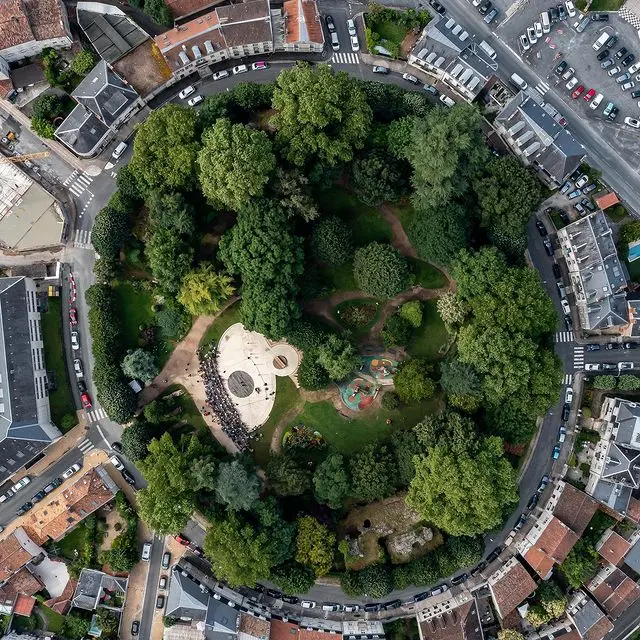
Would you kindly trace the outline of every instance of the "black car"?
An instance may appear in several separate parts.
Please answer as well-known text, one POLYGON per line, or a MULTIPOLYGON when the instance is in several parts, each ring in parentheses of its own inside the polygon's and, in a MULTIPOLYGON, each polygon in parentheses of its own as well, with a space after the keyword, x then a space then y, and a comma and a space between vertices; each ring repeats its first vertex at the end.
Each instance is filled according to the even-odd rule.
POLYGON ((271 589, 267 589, 267 594, 268 596, 277 600, 282 598, 282 592, 277 590, 271 589))
POLYGON ((588 209, 588 210, 592 212, 596 210, 596 207, 590 199, 586 199, 586 198, 581 201, 584 207, 588 209))
POLYGON ((494 549, 487 557, 487 562, 492 562, 499 557, 500 554, 503 548, 499 546, 494 549))
POLYGON ((329 32, 333 32, 336 30, 335 25, 335 24, 331 15, 327 15, 326 17, 325 15, 325 21, 327 28, 329 32))
POLYGON ((80 393, 85 393, 87 390, 86 384, 83 380, 79 380, 78 382, 77 380, 77 386, 80 393))
POLYGON ((623 344, 623 348, 626 349, 636 349, 638 348, 638 344, 634 342, 626 342, 623 344))
POLYGON ((571 407, 570 403, 565 403, 562 410, 562 419, 565 423, 568 419, 570 414, 571 407))
POLYGON ((623 47, 617 51, 615 55, 616 58, 620 59, 627 55, 628 51, 625 47, 623 47))
POLYGON ((127 483, 133 487, 135 487, 136 482, 134 477, 125 469, 121 469, 121 474, 123 478, 127 483))
POLYGON ((417 603, 422 601, 426 599, 430 596, 430 591, 426 591, 418 594, 414 595, 412 599, 414 603, 417 603))
POLYGON ((559 19, 564 21, 567 17, 567 13, 565 7, 565 5, 561 3, 557 5, 557 10, 559 15, 559 19))
POLYGON ((614 106, 609 115, 608 118, 613 121, 614 120, 615 120, 619 112, 619 108, 616 106, 614 106))
POLYGON ((451 584, 455 586, 461 584, 466 581, 469 577, 468 573, 464 573, 459 575, 452 578, 451 580, 451 584))
POLYGON ((481 15, 486 15, 488 12, 492 7, 492 3, 488 0, 487 0, 479 7, 479 11, 481 15))
POLYGON ((559 15, 558 10, 554 7, 550 7, 548 10, 551 22, 554 23, 558 21, 559 19, 559 15))
POLYGON ((603 363, 602 365, 602 369, 611 371, 612 370, 617 370, 617 368, 616 364, 612 363, 603 363))
POLYGON ((526 522, 527 518, 526 514, 522 513, 520 517, 514 528, 515 531, 519 531, 524 525, 526 522))
POLYGON ((16 513, 17 516, 20 516, 32 509, 33 505, 31 502, 26 503, 20 507, 16 513))
POLYGON ((443 5, 442 5, 436 0, 430 0, 429 3, 434 10, 441 15, 445 13, 445 9, 443 5))
POLYGON ((548 234, 547 230, 544 224, 541 220, 536 220, 536 227, 540 235, 543 237, 547 236, 548 234))
POLYGON ((633 54, 628 54, 621 62, 622 66, 625 67, 629 66, 635 59, 635 55, 633 54))
POLYGON ((487 564, 486 562, 482 561, 471 571, 471 575, 474 576, 481 572, 482 571, 486 568, 487 564))
MULTIPOLYGON (((567 62, 563 60, 555 69, 555 73, 559 75, 561 75, 566 70, 568 66, 567 62)), ((575 179, 580 176, 580 172, 578 169, 577 171, 577 175, 575 179)), ((569 178, 574 181, 573 175, 569 178)))
POLYGON ((537 504, 539 498, 539 494, 535 493, 532 497, 527 504, 527 508, 528 510, 532 510, 537 504))
POLYGON ((136 637, 139 633, 139 629, 140 625, 139 621, 136 620, 132 622, 131 627, 131 635, 136 637))
POLYGON ((591 16, 591 20, 594 21, 608 21, 609 19, 609 14, 607 13, 592 13, 591 16))
POLYGON ((610 49, 618 42, 618 38, 616 35, 612 35, 607 41, 606 40, 605 47, 610 49))
POLYGON ((365 612, 377 612, 381 610, 382 608, 382 604, 378 603, 371 603, 369 604, 365 604, 363 608, 365 612))
POLYGON ((619 343, 607 343, 605 348, 608 350, 615 350, 620 348, 620 347, 619 343))
POLYGON ((36 503, 43 499, 46 495, 44 489, 37 493, 32 497, 31 502, 35 504, 36 503))
POLYGON ((295 596, 287 595, 283 595, 282 600, 287 603, 290 604, 294 605, 298 603, 300 599, 295 596))
POLYGON ((574 208, 582 215, 586 214, 585 213, 585 209, 584 206, 580 203, 579 202, 575 204, 574 203, 574 208))
POLYGON ((599 344, 590 344, 587 346, 587 350, 590 351, 598 351, 601 349, 601 345, 599 344))
POLYGON ((386 611, 395 609, 399 608, 402 604, 401 600, 397 599, 396 600, 390 601, 386 603, 385 602, 382 609, 386 611))
POLYGON ((123 449, 122 446, 123 445, 119 442, 117 441, 112 443, 111 448, 115 451, 121 453, 123 449))
POLYGON ((568 214, 565 210, 559 210, 559 215, 561 219, 565 224, 569 224, 570 222, 570 220, 568 214))
POLYGON ((553 273, 556 279, 557 277, 557 279, 561 278, 561 272, 560 268, 558 264, 554 262, 552 266, 553 273))
POLYGON ((549 239, 545 238, 543 242, 545 249, 548 254, 548 255, 552 257, 554 253, 554 250, 552 245, 549 239))
POLYGON ((600 61, 601 61, 608 57, 610 53, 610 50, 608 49, 604 49, 604 50, 600 52, 597 56, 597 60, 600 61))
POLYGON ((570 331, 572 330, 572 320, 570 316, 569 315, 565 315, 564 319, 565 325, 567 330, 570 331))
POLYGON ((165 596, 163 595, 158 595, 156 601, 156 608, 158 609, 162 609, 164 608, 165 600, 165 596))

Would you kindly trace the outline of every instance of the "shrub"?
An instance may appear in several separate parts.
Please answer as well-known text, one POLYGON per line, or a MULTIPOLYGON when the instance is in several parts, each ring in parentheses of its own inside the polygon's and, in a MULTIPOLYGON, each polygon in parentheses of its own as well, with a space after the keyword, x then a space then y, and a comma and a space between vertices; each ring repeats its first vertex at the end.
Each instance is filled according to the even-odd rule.
POLYGON ((388 348, 395 346, 402 346, 406 345, 410 342, 412 335, 412 326, 409 321, 400 315, 395 314, 389 317, 381 333, 384 346, 388 348))
POLYGON ((394 410, 399 408, 400 404, 400 399, 397 393, 390 391, 386 391, 382 397, 381 402, 382 408, 389 410, 394 410))
POLYGON ((336 216, 327 216, 315 224, 312 232, 311 241, 311 246, 314 257, 320 262, 335 266, 340 265, 346 262, 351 258, 353 251, 352 234, 345 222, 336 216))
POLYGON ((409 322, 413 328, 418 328, 421 326, 423 318, 422 303, 418 300, 413 300, 403 304, 400 308, 399 312, 400 316, 409 322))
POLYGON ((406 288, 408 280, 408 268, 406 260, 399 252, 390 245, 374 242, 357 250, 354 259, 354 277, 360 289, 372 295, 382 298, 391 298, 406 288))
POLYGON ((298 381, 302 388, 310 391, 322 389, 328 385, 330 381, 328 373, 323 366, 318 363, 314 352, 307 352, 304 356, 297 373, 298 381))

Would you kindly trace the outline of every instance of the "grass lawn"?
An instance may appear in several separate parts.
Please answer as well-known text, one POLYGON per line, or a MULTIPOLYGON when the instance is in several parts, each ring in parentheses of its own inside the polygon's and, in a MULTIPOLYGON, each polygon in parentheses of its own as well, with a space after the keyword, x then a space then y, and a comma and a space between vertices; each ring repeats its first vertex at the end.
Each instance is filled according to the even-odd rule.
POLYGON ((552 221, 557 230, 558 230, 566 226, 562 219, 557 211, 553 211, 550 215, 552 221))
POLYGON ((176 398, 177 403, 180 408, 180 412, 175 415, 167 416, 167 419, 173 421, 177 424, 190 425, 194 429, 178 427, 176 430, 186 433, 190 433, 194 431, 198 435, 210 435, 210 430, 203 417, 190 395, 182 385, 174 384, 167 388, 161 397, 167 396, 179 390, 183 391, 182 395, 176 398))
POLYGON ((38 604, 38 611, 46 618, 47 622, 46 629, 56 634, 60 634, 65 621, 65 617, 42 604, 38 604))
POLYGON ((426 415, 435 413, 440 407, 441 402, 439 396, 423 402, 391 411, 382 409, 363 412, 362 417, 350 420, 343 418, 336 410, 330 402, 325 401, 313 403, 306 403, 301 413, 291 421, 291 426, 302 424, 321 433, 324 437, 332 450, 345 454, 351 454, 360 450, 363 446, 381 439, 398 429, 407 429, 412 427, 423 419, 426 415), (387 419, 391 419, 391 424, 386 424, 387 419))
POLYGON ((56 550, 56 554, 73 561, 76 557, 76 551, 81 554, 87 540, 87 531, 85 522, 80 522, 72 531, 59 541, 54 544, 56 550))
POLYGON ((624 0, 594 0, 590 6, 590 11, 617 11, 624 4, 624 0))
POLYGON ((362 203, 352 194, 340 186, 335 186, 327 190, 321 191, 315 194, 319 207, 323 212, 335 214, 344 220, 352 230, 354 244, 359 247, 375 241, 389 243, 392 237, 391 228, 378 210, 362 203))
POLYGON ((66 414, 76 418, 76 408, 72 393, 62 340, 62 329, 61 302, 60 298, 48 298, 48 311, 40 316, 44 343, 44 355, 47 369, 51 370, 55 373, 56 389, 48 394, 53 422, 62 430, 62 419, 66 414))
POLYGON ((446 286, 447 280, 443 273, 430 264, 422 260, 413 258, 409 258, 408 261, 416 283, 419 284, 426 289, 431 289, 440 288, 446 286))
POLYGON ((240 303, 237 302, 222 312, 210 326, 202 338, 199 344, 200 348, 206 349, 216 344, 228 327, 240 321, 240 303))
POLYGON ((608 208, 605 212, 607 216, 614 222, 619 223, 627 217, 628 213, 626 209, 623 205, 619 204, 608 208))
POLYGON ((330 267, 325 265, 317 267, 319 269, 323 282, 325 282, 329 290, 328 295, 340 291, 354 291, 359 289, 355 281, 352 260, 342 265, 335 267, 330 267))
POLYGON ((408 347, 408 351, 411 356, 418 357, 423 357, 433 361, 439 358, 439 349, 449 341, 449 335, 437 311, 436 300, 423 301, 423 322, 421 327, 416 330, 414 339, 408 347))
POLYGON ((378 302, 374 298, 369 299, 353 300, 344 301, 333 308, 333 314, 338 323, 353 333, 354 337, 359 337, 367 333, 375 323, 379 316, 380 306, 378 302))
POLYGON ((389 21, 381 21, 376 23, 375 30, 382 38, 395 43, 400 46, 407 33, 407 29, 399 24, 389 21))

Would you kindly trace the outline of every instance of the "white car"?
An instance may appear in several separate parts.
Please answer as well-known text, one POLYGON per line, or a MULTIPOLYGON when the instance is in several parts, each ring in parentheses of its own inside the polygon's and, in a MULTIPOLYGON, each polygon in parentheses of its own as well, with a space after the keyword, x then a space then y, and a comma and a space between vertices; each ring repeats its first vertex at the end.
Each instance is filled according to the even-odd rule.
POLYGON ((570 404, 572 403, 573 395, 573 391, 572 387, 567 387, 567 388, 565 392, 565 403, 570 404))
POLYGON ((193 107, 202 102, 204 99, 202 95, 197 95, 192 98, 188 100, 188 105, 193 107))
POLYGON ((572 1, 571 0, 567 0, 565 1, 565 5, 567 12, 568 16, 571 18, 575 17, 576 13, 576 10, 574 5, 572 1))
POLYGON ((179 98, 183 100, 192 94, 195 93, 196 90, 194 86, 191 85, 179 92, 179 98))
POLYGON ((484 0, 472 0, 472 3, 474 7, 478 7, 482 2, 484 0))
POLYGON ((121 461, 116 455, 112 455, 109 459, 109 460, 117 470, 121 471, 125 468, 123 463, 121 461))
POLYGON ((542 25, 539 21, 534 23, 535 34, 537 39, 538 39, 542 38, 543 34, 543 30, 542 25))
POLYGON ((444 94, 441 94, 439 98, 441 102, 447 106, 448 107, 452 107, 456 104, 454 100, 448 96, 444 94))
POLYGON ((73 350, 78 350, 80 347, 79 339, 79 335, 78 332, 73 331, 72 333, 71 331, 71 345, 73 350))
POLYGON ((599 93, 598 93, 589 105, 590 109, 595 110, 597 109, 603 99, 603 94, 599 93))
POLYGON ((577 85, 579 81, 577 77, 574 76, 574 77, 569 80, 566 84, 565 86, 567 90, 571 90, 577 85))
POLYGON ((227 77, 230 75, 228 70, 221 70, 221 71, 214 73, 212 77, 213 77, 213 81, 222 79, 227 77))
POLYGON ((527 35, 520 35, 519 38, 520 44, 523 51, 527 51, 529 50, 531 46, 528 39, 527 35))
POLYGON ((586 364, 585 365, 585 371, 599 371, 601 367, 601 365, 597 363, 588 363, 586 364))
POLYGON ((560 302, 561 302, 561 306, 564 314, 566 315, 570 315, 571 311, 571 309, 569 304, 566 298, 562 298, 560 302))
POLYGON ((358 52, 360 48, 358 39, 357 35, 354 35, 350 37, 351 47, 353 52, 358 52))
POLYGON ((29 476, 26 476, 20 480, 10 488, 13 493, 17 492, 29 484, 31 481, 29 476))
POLYGON ((612 77, 613 76, 619 73, 621 70, 619 66, 615 66, 608 70, 608 76, 612 77))
POLYGON ((575 185, 576 189, 580 189, 584 187, 588 182, 589 181, 589 177, 587 175, 583 174, 576 180, 575 185))
POLYGON ((347 22, 347 26, 349 35, 352 36, 356 35, 357 31, 356 30, 355 24, 353 19, 348 19, 347 22))
POLYGON ((81 469, 81 465, 77 463, 75 463, 65 471, 62 473, 62 477, 65 481, 67 479, 76 473, 81 469))
POLYGON ((626 82, 621 85, 621 89, 622 91, 626 91, 635 87, 635 82, 631 81, 627 81, 629 82, 626 82))
POLYGON ((73 367, 77 378, 82 378, 83 376, 83 369, 81 360, 76 358, 73 362, 73 367))
POLYGON ((620 371, 625 370, 633 370, 634 368, 634 363, 632 362, 619 362, 618 364, 618 368, 620 371))
POLYGON ((305 609, 312 609, 316 607, 316 602, 308 600, 303 600, 300 602, 300 606, 305 609))
POLYGON ((531 45, 533 45, 537 43, 537 39, 536 32, 534 27, 527 27, 527 37, 531 45))
POLYGON ((248 71, 248 67, 245 65, 239 65, 234 67, 233 67, 232 71, 234 75, 236 75, 244 73, 248 71))
POLYGON ((403 73, 402 78, 405 80, 417 85, 418 84, 419 84, 418 78, 412 75, 407 73, 403 73))
POLYGON ((624 123, 631 127, 638 129, 640 128, 640 120, 634 118, 628 117, 624 118, 624 123))

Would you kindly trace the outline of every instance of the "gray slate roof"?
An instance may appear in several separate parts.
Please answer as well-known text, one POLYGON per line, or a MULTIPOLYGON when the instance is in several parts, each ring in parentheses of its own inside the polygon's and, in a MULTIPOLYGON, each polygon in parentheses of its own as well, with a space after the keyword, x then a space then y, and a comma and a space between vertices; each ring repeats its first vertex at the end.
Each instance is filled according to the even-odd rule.
POLYGON ((210 598, 205 621, 205 637, 209 640, 235 640, 237 632, 239 617, 238 611, 217 600, 210 598))
POLYGON ((207 614, 207 608, 209 600, 209 595, 202 592, 197 584, 187 576, 183 576, 179 570, 173 569, 171 573, 171 577, 169 590, 165 612, 166 616, 189 619, 197 621, 204 621, 207 614))
POLYGON ((97 146, 108 131, 108 127, 82 105, 77 105, 58 128, 55 133, 57 137, 61 139, 69 146, 81 155, 87 155, 97 146))
POLYGON ((597 605, 592 600, 587 598, 582 606, 576 611, 572 613, 572 617, 578 631, 583 638, 587 633, 598 621, 606 616, 597 605))
POLYGON ((615 438, 616 442, 630 448, 640 450, 640 404, 625 402, 620 402, 616 421, 617 425, 617 432, 615 438))
POLYGON ((626 555, 623 562, 627 565, 637 573, 640 574, 640 541, 636 541, 636 542, 630 549, 626 555))

